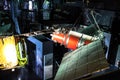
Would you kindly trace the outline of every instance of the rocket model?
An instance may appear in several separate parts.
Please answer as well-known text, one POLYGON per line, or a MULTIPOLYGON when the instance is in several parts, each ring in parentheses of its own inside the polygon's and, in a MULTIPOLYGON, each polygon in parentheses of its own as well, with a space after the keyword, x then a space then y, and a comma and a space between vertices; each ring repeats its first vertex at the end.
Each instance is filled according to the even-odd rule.
POLYGON ((93 41, 99 39, 95 37, 94 37, 84 34, 73 31, 69 31, 69 33, 67 34, 65 34, 61 32, 53 32, 53 34, 51 34, 52 38, 53 41, 56 42, 57 42, 63 45, 67 48, 72 49, 70 50, 74 50, 81 46, 86 45, 92 42, 93 41))

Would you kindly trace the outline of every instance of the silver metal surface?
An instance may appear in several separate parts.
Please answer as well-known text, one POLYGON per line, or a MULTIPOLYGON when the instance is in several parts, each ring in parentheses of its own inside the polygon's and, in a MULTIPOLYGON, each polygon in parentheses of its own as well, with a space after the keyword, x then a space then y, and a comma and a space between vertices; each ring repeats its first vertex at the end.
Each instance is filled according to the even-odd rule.
POLYGON ((55 80, 72 80, 76 79, 81 78, 83 77, 91 74, 102 70, 107 68, 108 66, 109 68, 109 64, 108 64, 106 59, 105 56, 104 52, 103 45, 102 45, 100 40, 96 40, 98 41, 95 41, 87 45, 83 46, 79 48, 74 51, 67 53, 67 55, 65 54, 63 58, 59 68, 55 77, 55 80))

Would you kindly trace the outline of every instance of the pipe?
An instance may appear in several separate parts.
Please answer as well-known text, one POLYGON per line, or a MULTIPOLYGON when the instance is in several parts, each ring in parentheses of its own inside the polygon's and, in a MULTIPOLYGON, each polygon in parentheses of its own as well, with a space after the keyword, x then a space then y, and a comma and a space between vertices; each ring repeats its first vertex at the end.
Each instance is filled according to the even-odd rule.
POLYGON ((69 35, 73 35, 80 38, 82 37, 84 39, 92 41, 99 39, 95 37, 93 37, 82 33, 74 32, 76 31, 71 31, 70 30, 69 35))
POLYGON ((74 50, 81 46, 86 45, 90 43, 94 40, 95 40, 97 39, 91 36, 79 33, 72 31, 70 31, 69 34, 65 34, 58 32, 60 33, 54 32, 52 35, 51 33, 52 39, 55 43, 56 42, 60 43, 60 44, 65 46, 65 47, 70 49, 73 50, 74 50))
POLYGON ((54 33, 50 36, 52 36, 52 40, 55 42, 61 43, 60 44, 65 46, 67 48, 71 48, 69 49, 75 50, 78 46, 77 47, 79 40, 79 38, 75 36, 70 35, 61 33, 54 33))

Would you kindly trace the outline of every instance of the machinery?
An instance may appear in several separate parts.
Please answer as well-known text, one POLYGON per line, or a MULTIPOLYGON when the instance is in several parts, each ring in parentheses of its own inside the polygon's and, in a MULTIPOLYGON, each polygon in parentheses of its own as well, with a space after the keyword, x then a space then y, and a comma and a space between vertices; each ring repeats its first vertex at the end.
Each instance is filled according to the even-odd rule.
POLYGON ((54 32, 52 35, 51 33, 52 39, 54 42, 57 42, 63 45, 67 48, 74 50, 83 45, 87 45, 87 44, 91 43, 91 42, 96 40, 100 38, 91 36, 81 33, 73 31, 68 31, 70 32, 66 34, 59 32, 54 32))
POLYGON ((17 56, 18 60, 18 65, 20 66, 24 66, 27 62, 27 48, 26 43, 24 38, 22 38, 18 37, 16 41, 17 45, 16 43, 17 56))
MULTIPOLYGON (((106 71, 104 70, 107 70, 109 68, 109 64, 106 59, 105 56, 104 51, 105 53, 104 46, 105 45, 103 45, 101 40, 97 40, 93 42, 92 42, 89 44, 81 47, 73 51, 67 52, 63 57, 60 65, 54 80, 88 80, 92 77, 99 76, 101 74, 105 74, 106 71)), ((94 80, 99 80, 97 79, 91 79, 94 80)))
POLYGON ((26 63, 27 65, 27 55, 26 44, 24 38, 17 37, 13 36, 8 36, 10 37, 4 37, 0 38, 0 54, 1 52, 0 57, 0 69, 4 70, 11 69, 24 66, 26 63))
MULTIPOLYGON (((120 24, 120 0, 0 0, 0 80, 41 80, 53 77, 49 80, 72 80, 85 79, 93 77, 97 77, 100 72, 103 77, 106 72, 104 70, 108 69, 111 65, 120 68, 120 31, 116 30, 120 24), (13 68, 18 68, 13 72, 8 70, 15 69, 13 68), (58 30, 62 28, 66 30, 62 31, 58 30), (52 53, 53 57, 49 55, 47 55, 52 53), (46 36, 43 38, 39 35, 46 36), (57 27, 58 31, 56 31, 55 31, 57 27), (54 40, 55 44, 52 43, 54 40), (53 72, 53 74, 48 74, 51 73, 53 72), (19 75, 18 77, 17 72, 19 75)), ((109 77, 114 78, 118 78, 108 74, 109 77)), ((101 80, 105 80, 106 78, 103 79, 100 77, 101 80)), ((120 76, 116 73, 118 77, 120 76)), ((107 70, 110 71, 112 70, 107 70)), ((119 72, 120 74, 120 69, 119 72)), ((107 79, 108 80, 111 78, 107 79)))
POLYGON ((27 51, 27 47, 25 37, 26 35, 26 37, 29 36, 42 35, 40 34, 51 33, 48 31, 49 32, 41 31, 37 31, 35 32, 27 33, 18 35, 8 36, 1 36, 0 39, 0 54, 1 52, 0 57, 0 69, 4 70, 11 69, 19 67, 24 67, 28 62, 27 51))

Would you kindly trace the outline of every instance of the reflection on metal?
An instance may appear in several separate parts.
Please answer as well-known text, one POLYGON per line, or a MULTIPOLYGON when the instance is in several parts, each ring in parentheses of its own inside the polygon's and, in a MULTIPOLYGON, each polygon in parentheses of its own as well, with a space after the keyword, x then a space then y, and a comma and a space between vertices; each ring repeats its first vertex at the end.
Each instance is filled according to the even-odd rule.
POLYGON ((62 60, 61 64, 55 77, 55 80, 68 80, 81 79, 86 76, 91 75, 94 73, 101 71, 109 67, 109 64, 108 64, 104 54, 105 52, 103 48, 103 46, 100 40, 96 40, 98 41, 95 41, 87 45, 81 47, 71 52, 65 54, 62 60))
POLYGON ((94 41, 98 39, 98 37, 94 37, 81 33, 76 32, 74 31, 70 31, 69 34, 72 35, 73 35, 80 38, 82 37, 82 38, 87 40, 94 41))
POLYGON ((118 66, 120 70, 120 45, 118 45, 117 55, 116 56, 115 65, 117 68, 118 66))
POLYGON ((46 54, 44 57, 44 80, 45 80, 49 79, 53 77, 53 72, 52 74, 53 70, 53 53, 48 53, 50 54, 46 54))
POLYGON ((44 80, 45 80, 49 79, 53 77, 52 73, 53 71, 53 65, 48 65, 44 67, 44 73, 45 77, 44 80))

